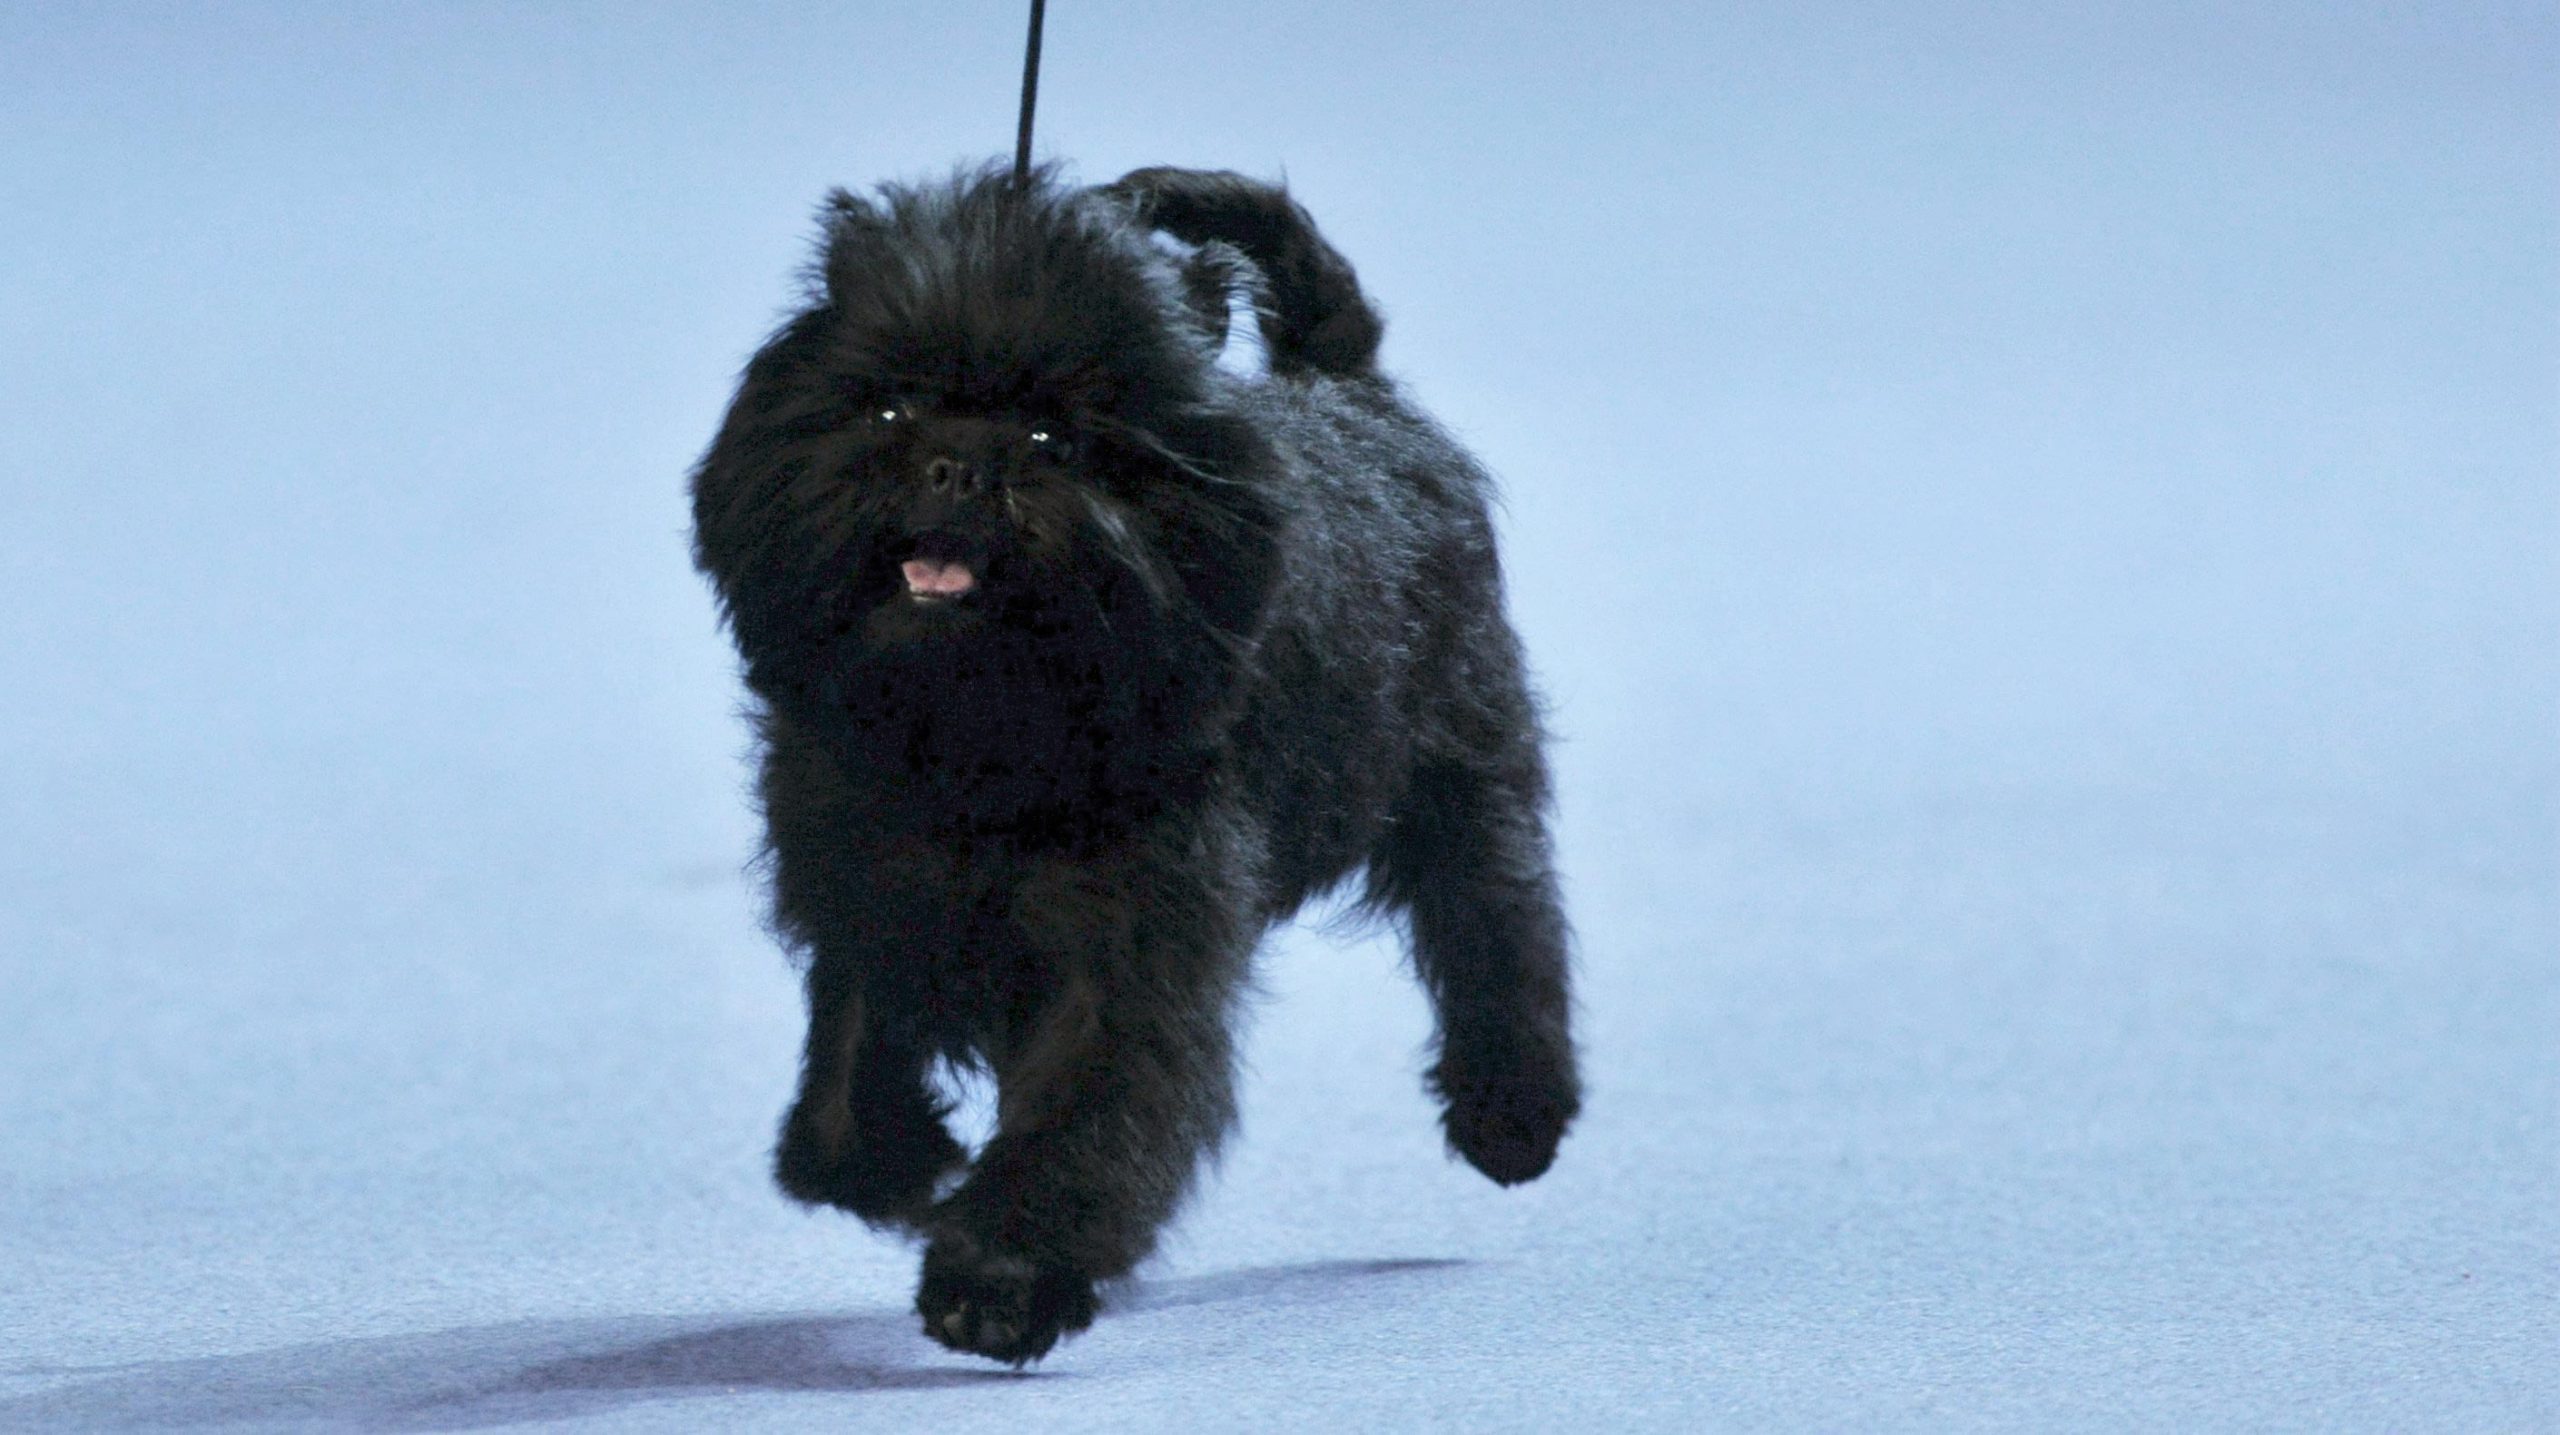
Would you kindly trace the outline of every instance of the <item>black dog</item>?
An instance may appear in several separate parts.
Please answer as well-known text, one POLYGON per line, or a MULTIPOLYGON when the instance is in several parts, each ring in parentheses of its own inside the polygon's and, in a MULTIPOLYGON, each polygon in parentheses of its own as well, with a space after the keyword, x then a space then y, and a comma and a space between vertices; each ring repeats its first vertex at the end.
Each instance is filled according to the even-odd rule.
POLYGON ((1231 1117, 1231 1011, 1262 932, 1360 868, 1371 908, 1403 918, 1440 1028, 1431 1077, 1451 1147, 1498 1183, 1539 1176, 1579 1105, 1539 724, 1502 598, 1483 471, 1373 366, 1382 326, 1344 260, 1279 189, 1231 175, 1153 168, 1093 191, 986 171, 868 199, 832 194, 808 304, 758 353, 693 483, 697 563, 715 582, 759 708, 776 928, 808 960, 805 1070, 776 1155, 785 1191, 927 1239, 917 1306, 933 1339, 1019 1365, 1092 1320, 1095 1284, 1139 1262, 1231 1117), (946 1128, 936 1061, 993 1069, 998 1127, 973 1164, 946 1128), (1245 378, 1217 363, 1231 294, 1258 313, 1269 372, 1245 378))

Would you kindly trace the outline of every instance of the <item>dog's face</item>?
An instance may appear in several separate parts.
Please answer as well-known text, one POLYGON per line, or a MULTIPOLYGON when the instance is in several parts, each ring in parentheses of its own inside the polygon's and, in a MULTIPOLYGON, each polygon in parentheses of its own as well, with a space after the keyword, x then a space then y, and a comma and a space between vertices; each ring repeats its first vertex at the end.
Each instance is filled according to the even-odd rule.
POLYGON ((716 582, 755 690, 771 704, 817 723, 867 707, 970 701, 950 673, 1004 671, 1012 691, 1085 684, 1205 714, 1252 641, 1273 569, 1279 514, 1267 475, 1272 455, 1214 362, 1215 340, 1169 259, 1108 199, 1038 179, 1027 191, 992 173, 932 188, 887 190, 878 204, 835 195, 810 303, 753 360, 726 422, 695 476, 696 559, 716 582))
POLYGON ((953 407, 947 394, 905 393, 871 399, 846 444, 839 499, 851 548, 845 584, 831 604, 874 649, 912 642, 985 637, 988 627, 1068 620, 1053 608, 1087 606, 1098 616, 1126 606, 1130 582, 1167 594, 1159 558, 1141 547, 1115 554, 1108 536, 1123 530, 1106 475, 1082 465, 1084 438, 1067 419, 1044 414, 953 407))

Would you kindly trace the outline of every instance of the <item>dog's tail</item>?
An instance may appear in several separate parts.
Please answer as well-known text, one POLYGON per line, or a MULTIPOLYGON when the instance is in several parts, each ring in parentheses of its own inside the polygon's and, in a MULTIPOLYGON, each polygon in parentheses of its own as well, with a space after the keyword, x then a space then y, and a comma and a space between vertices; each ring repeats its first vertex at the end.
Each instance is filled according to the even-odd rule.
POLYGON ((1105 189, 1128 205, 1139 222, 1192 245, 1226 245, 1239 253, 1260 273, 1266 293, 1261 322, 1266 351, 1275 372, 1312 370, 1342 376, 1372 374, 1384 323, 1362 292, 1351 264, 1320 235, 1311 217, 1279 187, 1230 172, 1153 167, 1133 171, 1105 189))

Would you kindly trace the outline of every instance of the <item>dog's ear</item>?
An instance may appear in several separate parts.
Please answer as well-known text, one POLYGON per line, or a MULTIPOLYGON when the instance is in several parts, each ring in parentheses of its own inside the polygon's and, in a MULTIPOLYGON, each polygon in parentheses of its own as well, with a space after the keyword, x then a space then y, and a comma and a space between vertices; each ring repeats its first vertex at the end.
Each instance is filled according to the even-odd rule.
POLYGON ((828 230, 847 224, 876 228, 884 220, 880 210, 870 201, 840 187, 829 190, 821 205, 821 222, 828 230))
POLYGON ((888 214, 874 201, 839 187, 826 194, 819 211, 820 235, 817 259, 808 273, 813 298, 828 302, 842 297, 842 284, 847 266, 864 267, 862 259, 887 237, 892 225, 888 214))

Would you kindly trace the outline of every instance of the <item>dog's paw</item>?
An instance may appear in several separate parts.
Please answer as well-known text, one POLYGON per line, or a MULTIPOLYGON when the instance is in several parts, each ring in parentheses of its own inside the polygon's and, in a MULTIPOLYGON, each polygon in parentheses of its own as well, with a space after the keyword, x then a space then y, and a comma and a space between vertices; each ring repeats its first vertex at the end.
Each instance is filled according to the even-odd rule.
POLYGON ((980 1355, 1018 1367, 1045 1356, 1061 1337, 1087 1328, 1099 1310, 1092 1282, 1073 1270, 986 1248, 965 1234, 945 1230, 926 1249, 916 1303, 927 1336, 956 1351, 980 1355))
POLYGON ((1527 1182, 1543 1174, 1552 1164, 1561 1138, 1580 1108, 1579 1090, 1569 1055, 1543 1061, 1524 1058, 1494 1062, 1449 1056, 1434 1069, 1431 1084, 1444 1102, 1443 1125, 1449 1147, 1495 1183, 1506 1186, 1527 1182))
POLYGON ((939 1125, 891 1137, 885 1132, 856 1143, 840 1134, 830 1140, 821 1125, 795 1112, 785 1122, 773 1157, 776 1183, 790 1197, 805 1204, 833 1206, 851 1212, 873 1226, 912 1229, 919 1225, 933 1202, 940 1179, 966 1161, 967 1152, 939 1125))

